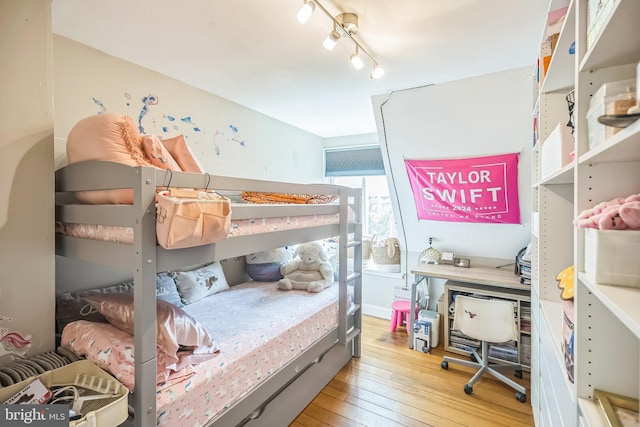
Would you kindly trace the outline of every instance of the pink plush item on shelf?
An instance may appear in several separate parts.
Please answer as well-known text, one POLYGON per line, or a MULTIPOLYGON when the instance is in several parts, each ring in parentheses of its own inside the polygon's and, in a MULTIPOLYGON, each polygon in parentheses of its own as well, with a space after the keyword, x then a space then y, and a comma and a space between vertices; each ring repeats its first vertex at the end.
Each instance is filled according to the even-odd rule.
POLYGON ((623 198, 616 198, 609 201, 599 203, 592 208, 583 211, 574 219, 574 225, 579 228, 590 228, 606 230, 615 230, 640 229, 640 194, 636 194, 623 198))
POLYGON ((640 201, 629 201, 631 202, 626 202, 620 207, 619 212, 620 218, 627 224, 630 229, 640 229, 640 201))
POLYGON ((619 205, 608 206, 602 213, 598 215, 597 222, 597 228, 603 230, 624 230, 628 228, 627 224, 620 218, 619 211, 622 205, 618 204, 619 205))

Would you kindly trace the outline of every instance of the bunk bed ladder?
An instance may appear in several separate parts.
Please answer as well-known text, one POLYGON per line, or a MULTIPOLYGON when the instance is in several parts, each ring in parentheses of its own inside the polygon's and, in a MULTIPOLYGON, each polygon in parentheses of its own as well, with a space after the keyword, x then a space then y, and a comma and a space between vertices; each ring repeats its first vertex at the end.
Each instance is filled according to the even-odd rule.
POLYGON ((157 332, 155 328, 144 329, 143 325, 156 325, 156 303, 155 292, 148 292, 150 288, 155 290, 156 265, 157 261, 155 231, 155 215, 156 173, 154 168, 139 167, 134 169, 136 174, 141 174, 140 180, 134 180, 134 207, 133 214, 135 214, 133 264, 134 288, 134 335, 135 357, 135 384, 136 390, 132 397, 135 409, 133 421, 136 427, 142 427, 156 425, 156 406, 157 332))
POLYGON ((340 279, 339 314, 339 343, 344 346, 352 343, 352 353, 354 357, 360 357, 361 345, 361 308, 362 304, 361 297, 362 273, 362 220, 361 189, 342 189, 340 196, 340 219, 339 275, 340 279), (353 272, 349 274, 347 254, 349 248, 353 248, 353 272), (349 306, 348 285, 353 285, 353 303, 349 306), (351 210, 352 219, 348 219, 351 210), (353 238, 348 238, 351 233, 353 238), (349 320, 353 320, 350 326, 349 320))

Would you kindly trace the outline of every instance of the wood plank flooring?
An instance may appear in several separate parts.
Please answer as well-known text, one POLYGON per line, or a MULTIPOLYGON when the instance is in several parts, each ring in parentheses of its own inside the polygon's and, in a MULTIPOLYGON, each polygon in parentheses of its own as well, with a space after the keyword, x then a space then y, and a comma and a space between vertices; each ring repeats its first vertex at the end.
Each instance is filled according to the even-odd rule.
MULTIPOLYGON (((408 349, 408 337, 403 327, 391 333, 388 320, 363 315, 362 353, 361 358, 351 360, 293 422, 291 427, 362 426, 372 427, 397 426, 432 426, 437 427, 468 426, 472 427, 495 426, 523 427, 534 425, 529 398, 529 373, 525 371, 523 380, 516 379, 508 370, 504 373, 527 387, 527 403, 520 403, 515 397, 515 391, 486 373, 474 386, 473 395, 466 395, 462 388, 473 374, 473 369, 451 363, 445 372, 440 365, 444 352, 441 337, 439 346, 427 354, 408 349)), ((455 357, 465 357, 450 353, 455 357)))

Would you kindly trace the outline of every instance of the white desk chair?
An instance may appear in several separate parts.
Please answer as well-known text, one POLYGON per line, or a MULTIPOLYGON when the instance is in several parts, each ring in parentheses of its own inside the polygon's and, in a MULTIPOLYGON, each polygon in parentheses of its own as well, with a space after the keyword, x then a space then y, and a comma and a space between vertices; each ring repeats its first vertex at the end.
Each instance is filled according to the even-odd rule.
POLYGON ((472 355, 477 362, 468 361, 445 356, 441 365, 444 370, 448 369, 448 362, 455 363, 470 367, 480 368, 464 387, 465 394, 473 393, 473 384, 480 378, 483 373, 487 372, 516 390, 516 398, 521 402, 526 402, 526 389, 496 370, 498 369, 514 369, 516 377, 522 378, 522 365, 506 362, 502 364, 488 364, 488 343, 501 343, 518 339, 518 333, 517 327, 514 317, 514 305, 510 302, 499 300, 489 300, 457 295, 455 299, 455 311, 453 328, 472 338, 482 342, 482 357, 479 356, 475 349, 472 349, 472 355))

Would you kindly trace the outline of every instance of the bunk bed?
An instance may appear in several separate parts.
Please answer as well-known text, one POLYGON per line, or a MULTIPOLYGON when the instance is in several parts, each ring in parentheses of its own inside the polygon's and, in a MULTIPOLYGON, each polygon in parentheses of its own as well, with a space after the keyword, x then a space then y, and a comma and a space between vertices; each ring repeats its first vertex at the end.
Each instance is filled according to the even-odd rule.
POLYGON ((247 179, 183 172, 172 172, 169 180, 166 170, 143 166, 135 167, 104 161, 84 161, 66 166, 56 171, 56 222, 64 224, 70 223, 122 227, 132 230, 133 242, 121 243, 56 234, 56 255, 129 272, 133 275, 135 370, 135 391, 129 396, 133 414, 126 424, 140 426, 160 425, 156 395, 156 328, 156 304, 155 283, 157 273, 238 257, 254 252, 321 239, 338 238, 338 285, 324 291, 337 293, 337 323, 328 327, 328 332, 292 359, 223 411, 212 414, 206 425, 216 426, 245 425, 288 425, 352 357, 360 357, 361 299, 362 266, 361 257, 361 193, 359 189, 321 184, 298 184, 247 179), (336 202, 325 204, 266 204, 232 203, 232 221, 239 221, 256 219, 324 215, 337 215, 337 222, 322 222, 296 229, 288 229, 234 236, 209 245, 179 249, 167 250, 157 245, 156 234, 155 202, 156 190, 166 188, 209 188, 224 194, 242 191, 324 195, 337 198, 336 202), (133 189, 133 205, 101 205, 81 204, 73 194, 77 192, 114 189, 133 189), (353 248, 353 259, 346 258, 348 248, 353 248))

